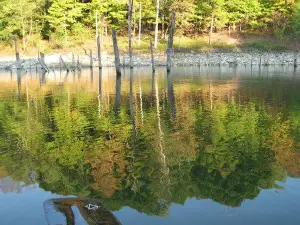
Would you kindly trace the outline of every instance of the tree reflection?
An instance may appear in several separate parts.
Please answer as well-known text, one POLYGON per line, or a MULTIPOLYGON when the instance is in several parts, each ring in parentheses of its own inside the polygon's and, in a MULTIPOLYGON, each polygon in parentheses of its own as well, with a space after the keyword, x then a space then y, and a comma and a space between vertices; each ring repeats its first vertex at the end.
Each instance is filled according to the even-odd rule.
POLYGON ((19 103, 12 97, 15 93, 1 82, 0 85, 5 91, 0 103, 0 164, 3 170, 15 180, 24 181, 26 185, 38 182, 42 188, 59 194, 98 198, 111 210, 117 210, 126 205, 148 214, 166 216, 173 201, 183 205, 187 198, 209 199, 231 207, 238 207, 247 199, 255 199, 262 189, 279 188, 276 181, 284 181, 287 176, 300 177, 299 168, 300 154, 297 150, 300 140, 299 96, 299 89, 293 87, 289 93, 281 91, 287 89, 286 83, 260 79, 258 87, 244 88, 238 79, 211 81, 211 77, 196 83, 186 82, 177 88, 170 73, 167 77, 167 101, 162 85, 165 80, 156 74, 152 76, 152 82, 142 79, 134 79, 134 71, 131 69, 129 80, 124 79, 124 87, 128 91, 121 92, 121 76, 117 76, 114 93, 107 93, 108 98, 103 98, 111 82, 102 80, 102 69, 99 73, 98 87, 93 90, 85 86, 83 81, 78 84, 64 82, 59 84, 47 81, 40 91, 38 82, 26 80, 26 89, 22 91, 20 87, 19 73, 15 85, 21 95, 26 90, 26 103, 21 97, 19 103), (115 94, 114 107, 108 104, 110 94, 115 94), (138 85, 140 98, 135 99, 134 83, 138 85), (101 106, 106 100, 108 106, 100 112, 101 106), (139 115, 135 108, 139 106, 143 114, 139 115), (210 104, 214 99, 212 111, 210 104))

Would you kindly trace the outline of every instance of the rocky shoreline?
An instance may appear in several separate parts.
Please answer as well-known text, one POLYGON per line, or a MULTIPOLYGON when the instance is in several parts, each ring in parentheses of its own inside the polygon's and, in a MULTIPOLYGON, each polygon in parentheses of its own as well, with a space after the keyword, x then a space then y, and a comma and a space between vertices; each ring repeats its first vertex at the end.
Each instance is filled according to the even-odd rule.
MULTIPOLYGON (((172 62, 174 66, 187 66, 216 65, 227 66, 250 65, 261 65, 265 66, 270 65, 297 65, 300 61, 298 53, 292 52, 268 53, 257 53, 251 52, 253 53, 175 53, 172 62)), ((64 55, 55 54, 53 55, 45 56, 45 63, 50 68, 58 68, 61 66, 59 58, 61 56, 67 65, 71 67, 75 63, 82 68, 91 66, 89 57, 85 55, 75 56, 73 60, 72 52, 64 55)), ((151 58, 149 54, 144 54, 133 57, 134 66, 151 66, 151 58)), ((22 57, 22 68, 41 67, 37 57, 22 57)), ((8 57, 6 58, 0 58, 0 69, 12 69, 16 68, 15 63, 15 57, 8 57)), ((114 67, 114 55, 102 54, 102 61, 103 67, 114 67)), ((155 62, 156 66, 166 66, 166 55, 155 55, 155 62)), ((121 66, 129 66, 129 57, 127 56, 121 55, 121 66)), ((93 58, 94 66, 97 66, 97 58, 93 58)))

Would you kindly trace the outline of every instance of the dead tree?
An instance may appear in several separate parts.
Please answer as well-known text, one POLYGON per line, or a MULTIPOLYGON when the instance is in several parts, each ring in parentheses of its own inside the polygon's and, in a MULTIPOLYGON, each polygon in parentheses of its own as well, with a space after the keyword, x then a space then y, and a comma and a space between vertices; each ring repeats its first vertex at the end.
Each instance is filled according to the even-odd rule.
POLYGON ((115 65, 117 76, 121 76, 121 72, 120 61, 119 51, 116 34, 116 30, 114 28, 112 31, 113 45, 114 49, 115 61, 115 65))
POLYGON ((98 57, 98 66, 101 70, 102 67, 101 58, 101 51, 100 40, 100 36, 98 35, 97 39, 97 43, 98 57))
POLYGON ((15 50, 16 54, 15 52, 16 56, 16 68, 19 69, 21 68, 20 57, 19 52, 17 39, 16 38, 14 39, 15 45, 15 50))
POLYGON ((152 71, 155 72, 155 67, 154 56, 153 49, 152 40, 150 40, 150 47, 151 57, 152 67, 152 71))
POLYGON ((131 28, 132 18, 132 12, 133 0, 128 0, 128 32, 129 48, 129 52, 130 64, 130 68, 133 68, 132 51, 132 32, 131 28))
POLYGON ((175 23, 175 12, 173 9, 172 13, 171 26, 170 24, 169 33, 168 45, 167 54, 167 71, 170 71, 172 66, 172 56, 174 52, 173 46, 174 40, 175 23))

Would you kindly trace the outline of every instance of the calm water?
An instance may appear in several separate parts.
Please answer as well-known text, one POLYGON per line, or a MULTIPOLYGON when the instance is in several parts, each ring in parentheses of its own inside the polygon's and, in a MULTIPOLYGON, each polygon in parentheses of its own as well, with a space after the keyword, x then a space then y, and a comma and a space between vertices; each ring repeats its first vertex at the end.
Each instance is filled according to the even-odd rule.
POLYGON ((87 70, 80 73, 54 71, 46 75, 31 71, 20 73, 0 72, 0 224, 8 225, 31 224, 47 224, 43 203, 49 199, 70 196, 86 197, 100 200, 124 225, 170 224, 174 225, 189 224, 300 224, 300 71, 295 71, 291 68, 247 68, 177 68, 167 76, 165 69, 160 69, 153 75, 149 69, 138 68, 131 73, 127 69, 118 80, 113 68, 103 70, 102 75, 96 70, 87 70))

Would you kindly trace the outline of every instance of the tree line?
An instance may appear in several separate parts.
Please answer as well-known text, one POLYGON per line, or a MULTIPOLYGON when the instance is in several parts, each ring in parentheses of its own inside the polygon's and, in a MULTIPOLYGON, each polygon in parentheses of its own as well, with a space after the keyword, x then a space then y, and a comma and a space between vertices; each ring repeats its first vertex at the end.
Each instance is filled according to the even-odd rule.
POLYGON ((215 0, 137 0, 134 1, 127 0, 0 0, 0 41, 8 41, 15 37, 21 38, 23 42, 23 48, 26 48, 27 43, 33 39, 57 40, 66 41, 73 39, 85 40, 92 37, 95 32, 106 35, 114 28, 120 29, 123 33, 127 32, 128 6, 132 1, 132 27, 133 35, 144 34, 153 34, 155 48, 160 39, 164 39, 168 30, 172 10, 176 11, 176 34, 180 36, 187 35, 195 36, 203 34, 211 34, 218 31, 239 32, 246 32, 253 31, 266 32, 274 34, 281 38, 297 38, 300 33, 300 4, 295 0, 215 0))

